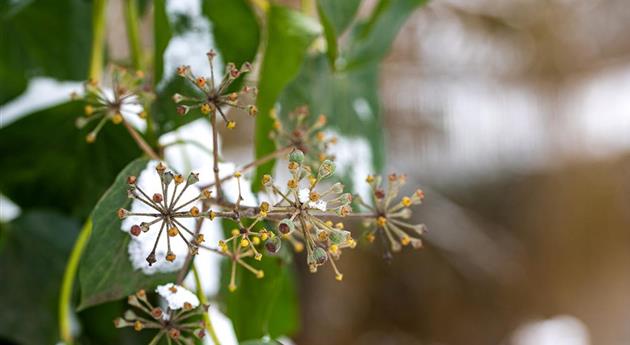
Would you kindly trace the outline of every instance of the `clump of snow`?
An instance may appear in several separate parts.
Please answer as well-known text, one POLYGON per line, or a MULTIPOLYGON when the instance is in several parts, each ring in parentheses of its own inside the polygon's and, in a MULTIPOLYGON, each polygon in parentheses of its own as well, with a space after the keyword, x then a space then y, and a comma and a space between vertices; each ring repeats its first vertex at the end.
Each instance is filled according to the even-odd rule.
POLYGON ((165 285, 160 285, 156 288, 156 292, 167 302, 168 306, 171 310, 177 310, 183 308, 186 303, 190 304, 195 309, 199 304, 199 300, 196 295, 187 289, 179 285, 176 285, 172 283, 169 283, 165 285))

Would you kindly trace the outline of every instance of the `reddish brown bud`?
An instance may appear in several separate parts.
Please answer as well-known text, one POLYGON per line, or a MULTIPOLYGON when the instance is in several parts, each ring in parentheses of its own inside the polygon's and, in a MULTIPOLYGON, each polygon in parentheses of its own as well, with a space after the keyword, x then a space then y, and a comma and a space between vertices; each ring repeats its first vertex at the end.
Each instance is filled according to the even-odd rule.
POLYGON ((138 225, 133 225, 130 230, 130 233, 135 236, 139 236, 139 235, 141 232, 141 227, 138 225))

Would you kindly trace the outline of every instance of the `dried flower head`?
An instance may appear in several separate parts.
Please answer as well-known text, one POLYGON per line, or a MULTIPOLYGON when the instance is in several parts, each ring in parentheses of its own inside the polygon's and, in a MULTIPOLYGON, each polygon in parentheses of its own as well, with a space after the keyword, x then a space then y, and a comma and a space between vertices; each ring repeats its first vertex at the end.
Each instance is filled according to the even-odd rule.
POLYGON ((150 344, 157 344, 163 336, 167 336, 170 344, 173 340, 176 344, 191 344, 205 336, 205 323, 198 320, 208 307, 204 305, 200 306, 199 301, 193 293, 180 286, 171 283, 157 287, 156 291, 166 302, 168 306, 165 310, 150 303, 144 290, 140 290, 135 294, 128 297, 128 304, 135 308, 126 311, 123 316, 113 320, 116 328, 133 327, 137 332, 146 329, 154 329, 159 330, 150 344))
MULTIPOLYGON (((296 151, 290 154, 288 168, 291 175, 286 188, 282 188, 274 183, 270 176, 263 178, 263 183, 267 190, 281 200, 270 207, 270 212, 282 212, 287 216, 279 221, 276 228, 278 235, 292 243, 296 251, 302 251, 305 245, 307 252, 307 263, 311 272, 316 272, 318 267, 329 261, 336 274, 336 279, 341 280, 343 276, 336 267, 335 261, 339 259, 342 248, 353 248, 356 244, 349 231, 344 230, 341 222, 334 226, 333 222, 321 220, 327 216, 346 216, 352 211, 351 207, 352 197, 351 193, 343 193, 343 184, 335 183, 320 192, 321 182, 334 174, 335 166, 331 160, 324 160, 316 171, 301 163, 303 159, 303 154, 296 151)), ((273 249, 278 240, 269 244, 273 249)))
POLYGON ((225 114, 223 107, 231 107, 241 109, 245 111, 252 116, 257 115, 257 109, 255 105, 251 104, 238 104, 242 94, 251 94, 256 95, 257 91, 255 88, 247 86, 243 87, 240 92, 231 92, 227 89, 234 81, 245 73, 250 72, 252 68, 251 64, 247 62, 242 65, 239 70, 232 62, 227 64, 225 73, 220 83, 215 85, 213 60, 216 55, 215 51, 211 51, 207 54, 211 72, 210 77, 197 76, 193 74, 189 66, 180 66, 177 70, 178 75, 185 78, 195 85, 202 96, 189 96, 178 94, 173 95, 173 101, 178 104, 177 111, 179 115, 185 115, 192 109, 198 109, 204 114, 214 116, 218 112, 225 122, 227 128, 232 129, 236 127, 236 122, 228 119, 225 114))
POLYGON ((272 138, 276 141, 278 147, 282 147, 291 146, 304 153, 304 164, 313 168, 316 167, 325 160, 333 160, 332 156, 328 154, 329 147, 337 141, 336 137, 327 137, 325 133, 322 129, 326 123, 326 116, 320 115, 314 120, 309 115, 309 110, 305 105, 288 114, 288 120, 285 126, 278 118, 276 114, 272 112, 272 117, 274 121, 274 130, 271 134, 272 138))
POLYGON ((77 118, 77 126, 81 128, 94 121, 99 120, 96 126, 86 137, 87 143, 94 143, 99 132, 108 120, 115 124, 119 124, 125 121, 125 116, 138 116, 142 118, 146 117, 146 112, 143 110, 148 108, 149 102, 153 99, 153 95, 143 73, 139 71, 132 73, 123 68, 114 66, 112 68, 112 92, 98 84, 96 80, 90 80, 84 83, 84 94, 81 98, 85 101, 84 116, 77 118))
POLYGON ((370 227, 366 234, 368 241, 373 242, 377 235, 384 236, 389 243, 392 251, 396 252, 400 251, 402 247, 411 244, 413 248, 418 248, 422 247, 422 241, 419 237, 424 234, 427 227, 423 224, 411 224, 406 221, 412 216, 411 206, 421 204, 425 194, 419 189, 410 196, 405 196, 399 199, 398 196, 401 186, 405 183, 405 175, 400 175, 392 174, 387 177, 387 187, 385 191, 381 188, 381 176, 368 176, 366 182, 370 185, 372 192, 373 205, 369 205, 359 198, 358 199, 360 204, 371 211, 375 216, 365 220, 366 225, 370 227))
POLYGON ((176 259, 176 255, 171 249, 171 239, 179 238, 186 243, 191 254, 197 254, 199 245, 204 242, 204 236, 188 228, 182 224, 181 220, 188 218, 214 218, 214 212, 210 210, 203 212, 199 209, 198 202, 211 198, 211 192, 207 189, 202 190, 197 196, 185 201, 181 201, 181 197, 187 189, 199 181, 198 174, 192 172, 185 178, 181 175, 168 171, 164 163, 159 163, 156 167, 156 171, 160 178, 160 187, 159 191, 150 195, 137 185, 137 178, 133 176, 128 177, 128 193, 129 197, 137 200, 150 207, 153 212, 133 212, 123 209, 118 209, 118 217, 123 219, 129 216, 152 218, 152 220, 133 225, 130 230, 130 235, 139 236, 144 232, 148 232, 153 228, 159 228, 157 237, 152 250, 145 259, 151 265, 157 261, 156 250, 161 237, 166 235, 167 243, 166 260, 172 262, 176 259))

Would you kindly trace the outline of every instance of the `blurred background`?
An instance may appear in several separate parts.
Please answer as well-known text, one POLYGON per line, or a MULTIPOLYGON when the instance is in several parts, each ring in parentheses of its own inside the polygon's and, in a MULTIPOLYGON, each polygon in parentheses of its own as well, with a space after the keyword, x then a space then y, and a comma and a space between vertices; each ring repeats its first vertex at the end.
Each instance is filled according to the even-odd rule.
POLYGON ((630 39, 630 7, 625 0, 578 1, 562 0, 493 1, 487 0, 435 1, 415 12, 403 28, 383 66, 380 81, 383 100, 387 149, 387 171, 407 173, 409 193, 417 184, 426 190, 425 204, 413 215, 429 226, 426 249, 397 256, 389 263, 382 260, 377 251, 359 250, 344 261, 348 280, 341 284, 302 272, 303 328, 297 344, 316 344, 325 331, 331 344, 481 344, 547 345, 630 344, 630 39))
MULTIPOLYGON (((298 264, 301 327, 293 342, 300 344, 552 345, 630 345, 630 39, 630 6, 626 0, 494 0, 435 0, 411 14, 381 67, 380 80, 386 144, 386 171, 408 174, 407 193, 420 186, 426 193, 425 203, 414 212, 415 220, 428 225, 424 250, 407 250, 387 262, 378 247, 363 247, 343 255, 344 283, 335 282, 328 267, 315 276, 298 264)), ((225 136, 225 157, 236 157, 236 163, 247 162, 252 142, 245 141, 252 129, 244 123, 239 129, 243 135, 225 136)), ((109 25, 108 38, 112 58, 128 56, 123 25, 109 25)), ((121 1, 110 1, 108 12, 120 13, 121 1)), ((375 2, 367 0, 361 10, 367 11, 375 2)), ((298 1, 280 1, 298 7, 298 1)))

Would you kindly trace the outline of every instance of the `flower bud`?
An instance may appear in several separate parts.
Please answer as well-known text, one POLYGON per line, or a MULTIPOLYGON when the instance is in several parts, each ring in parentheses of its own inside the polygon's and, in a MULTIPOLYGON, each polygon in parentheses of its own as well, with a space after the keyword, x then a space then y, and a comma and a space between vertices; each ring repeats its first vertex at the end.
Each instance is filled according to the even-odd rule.
POLYGON ((316 270, 316 266, 320 266, 326 262, 328 258, 328 255, 324 249, 320 247, 315 247, 315 248, 311 254, 307 259, 309 266, 313 266, 314 265, 316 270))
POLYGON ((192 185, 198 182, 199 180, 199 174, 197 173, 191 172, 188 177, 187 180, 187 184, 192 185))
POLYGON ((278 230, 280 233, 285 235, 288 234, 294 230, 295 230, 295 225, 293 221, 287 218, 288 219, 283 219, 278 225, 278 230))
POLYGON ((179 105, 176 109, 177 114, 181 116, 183 116, 187 114, 189 112, 190 108, 188 106, 184 105, 179 105))
POLYGON ((265 248, 269 253, 274 254, 278 253, 281 247, 282 242, 280 238, 278 237, 272 237, 274 238, 269 238, 265 243, 265 248))
POLYGON ((117 212, 117 215, 120 220, 124 219, 128 216, 129 212, 129 211, 123 208, 119 208, 117 212))
POLYGON ((304 160, 304 154, 301 150, 295 149, 289 155, 289 161, 291 162, 295 162, 301 164, 304 160))
POLYGON ((130 233, 135 236, 139 236, 141 232, 141 227, 138 225, 133 225, 130 230, 130 233))
POLYGON ((318 178, 326 178, 334 174, 335 170, 335 165, 333 161, 329 160, 324 160, 320 166, 319 169, 318 174, 318 178))
POLYGON ((249 115, 253 117, 257 115, 258 110, 256 106, 254 105, 250 105, 247 107, 248 113, 249 115))

